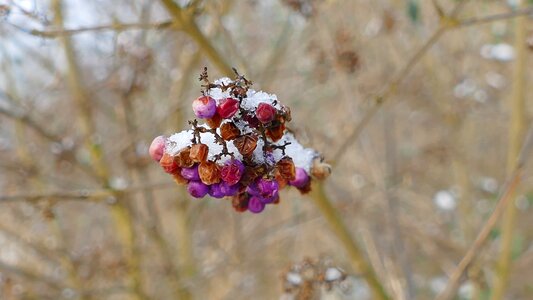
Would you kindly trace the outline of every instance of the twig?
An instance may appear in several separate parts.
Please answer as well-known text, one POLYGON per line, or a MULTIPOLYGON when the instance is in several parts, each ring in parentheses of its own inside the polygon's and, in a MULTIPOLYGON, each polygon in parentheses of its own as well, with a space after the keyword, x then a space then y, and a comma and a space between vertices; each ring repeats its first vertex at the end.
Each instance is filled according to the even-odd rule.
POLYGON ((113 197, 117 192, 123 195, 135 193, 147 190, 161 189, 166 188, 172 188, 176 186, 174 182, 161 182, 159 183, 154 183, 130 188, 118 191, 110 188, 98 189, 82 189, 70 191, 52 191, 44 193, 37 193, 33 192, 9 195, 0 195, 0 203, 5 202, 10 202, 23 200, 28 201, 36 201, 47 198, 58 200, 87 200, 96 201, 113 197))
POLYGON ((521 178, 525 164, 527 155, 531 154, 531 148, 533 145, 533 128, 532 126, 522 149, 516 164, 516 167, 511 174, 504 189, 499 198, 497 204, 492 213, 483 226, 473 243, 450 276, 446 287, 436 298, 436 300, 444 300, 452 298, 456 292, 460 281, 463 275, 479 253, 490 234, 490 233, 503 213, 505 209, 514 198, 512 197, 521 180, 521 178))
POLYGON ((505 14, 500 14, 479 18, 468 19, 461 21, 456 20, 456 17, 463 5, 468 1, 464 0, 457 4, 449 16, 442 19, 439 27, 422 46, 406 63, 392 80, 387 84, 382 92, 373 98, 373 105, 354 128, 335 153, 335 160, 331 162, 332 166, 337 165, 350 146, 355 142, 363 130, 373 118, 382 106, 396 90, 413 68, 428 51, 440 38, 443 34, 449 30, 479 24, 512 18, 533 13, 532 7, 505 14))
POLYGON ((35 36, 43 38, 54 38, 62 36, 69 36, 77 34, 89 32, 112 31, 117 32, 129 30, 145 30, 149 29, 158 30, 170 28, 175 27, 175 23, 172 21, 164 21, 166 22, 152 23, 142 23, 120 24, 121 23, 113 24, 103 25, 91 27, 83 27, 72 29, 43 30, 31 29, 27 29, 20 26, 12 23, 8 23, 8 24, 25 33, 35 36))

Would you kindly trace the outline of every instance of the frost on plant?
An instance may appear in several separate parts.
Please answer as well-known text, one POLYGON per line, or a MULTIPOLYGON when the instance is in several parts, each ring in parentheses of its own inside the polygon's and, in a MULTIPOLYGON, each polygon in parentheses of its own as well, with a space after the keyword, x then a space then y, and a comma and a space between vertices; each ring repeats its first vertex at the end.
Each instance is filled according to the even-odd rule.
POLYGON ((292 185, 302 193, 310 192, 312 178, 322 179, 329 175, 330 170, 328 165, 322 163, 320 154, 312 149, 303 147, 286 127, 291 120, 290 109, 282 104, 275 95, 251 89, 252 82, 235 72, 235 79, 223 78, 211 82, 208 77, 206 68, 199 78, 203 83, 202 95, 192 102, 192 108, 197 119, 188 122, 191 128, 166 137, 160 136, 155 138, 149 150, 151 157, 158 162, 164 171, 172 175, 177 183, 186 185, 190 195, 196 198, 201 198, 207 195, 216 198, 231 197, 233 207, 238 211, 242 212, 247 210, 254 213, 262 212, 266 205, 280 203, 279 190, 292 185))

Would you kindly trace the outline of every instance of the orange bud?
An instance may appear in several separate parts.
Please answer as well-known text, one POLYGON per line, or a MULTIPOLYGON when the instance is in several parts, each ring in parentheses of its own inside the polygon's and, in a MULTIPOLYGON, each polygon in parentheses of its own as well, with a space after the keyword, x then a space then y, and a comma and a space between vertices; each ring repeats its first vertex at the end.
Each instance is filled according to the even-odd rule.
POLYGON ((247 134, 237 138, 234 140, 234 144, 239 152, 244 156, 248 156, 252 154, 255 149, 256 148, 258 139, 257 136, 251 134, 247 134))
POLYGON ((220 130, 220 134, 223 139, 227 141, 232 140, 238 137, 241 133, 239 129, 234 123, 230 122, 229 123, 225 123, 221 125, 220 130))
POLYGON ((179 167, 184 168, 189 168, 193 166, 194 165, 194 161, 190 158, 190 147, 189 147, 182 149, 175 157, 175 161, 179 167))
POLYGON ((276 168, 281 176, 283 178, 288 181, 294 180, 296 175, 296 169, 293 162, 292 158, 288 157, 284 157, 277 163, 276 168))
POLYGON ((215 163, 210 161, 207 161, 200 163, 198 170, 200 178, 200 179, 204 184, 209 185, 220 182, 220 173, 218 165, 215 163))
POLYGON ((208 119, 206 119, 206 122, 210 128, 218 128, 220 125, 223 119, 222 118, 218 113, 214 113, 216 114, 212 117, 208 119))
POLYGON ((174 174, 173 173, 173 178, 175 182, 179 185, 183 185, 188 183, 188 180, 182 177, 179 171, 174 174))
POLYGON ((191 146, 189 155, 190 159, 194 162, 202 162, 206 161, 208 154, 209 149, 207 145, 203 144, 199 143, 201 144, 195 144, 191 146))

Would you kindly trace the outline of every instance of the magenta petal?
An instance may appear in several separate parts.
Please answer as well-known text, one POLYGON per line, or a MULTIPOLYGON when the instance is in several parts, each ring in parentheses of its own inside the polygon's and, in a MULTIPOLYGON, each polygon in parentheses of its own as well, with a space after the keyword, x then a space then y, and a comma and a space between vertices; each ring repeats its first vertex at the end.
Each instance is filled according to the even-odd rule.
POLYGON ((295 180, 289 181, 290 186, 291 185, 300 188, 306 185, 310 179, 310 178, 306 171, 302 168, 296 168, 295 180))

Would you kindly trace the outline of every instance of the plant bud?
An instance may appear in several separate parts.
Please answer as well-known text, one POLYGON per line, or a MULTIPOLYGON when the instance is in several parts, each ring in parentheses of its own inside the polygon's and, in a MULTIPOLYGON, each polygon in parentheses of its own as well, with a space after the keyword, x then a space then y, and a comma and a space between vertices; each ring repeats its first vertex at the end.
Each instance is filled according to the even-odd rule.
POLYGON ((215 113, 212 117, 205 120, 207 124, 210 128, 218 128, 220 125, 222 121, 222 120, 221 116, 217 113, 215 113))
POLYGON ((209 192, 208 192, 211 197, 219 199, 225 197, 226 195, 224 190, 221 186, 225 183, 220 182, 222 183, 217 183, 209 186, 209 192))
POLYGON ((238 137, 241 133, 239 129, 233 122, 228 122, 230 123, 225 123, 221 125, 220 130, 220 134, 223 139, 227 141, 233 140, 234 139, 238 137))
POLYGON ((239 107, 239 101, 235 99, 231 98, 227 98, 222 100, 221 100, 218 106, 217 107, 217 112, 220 116, 220 117, 224 119, 228 119, 232 117, 238 111, 239 107))
POLYGON ((214 116, 216 112, 216 101, 212 98, 208 96, 201 96, 192 102, 192 107, 195 114, 198 118, 206 119, 210 118, 214 116))
POLYGON ((245 168, 242 162, 238 160, 234 159, 227 161, 221 169, 220 171, 220 175, 222 180, 230 185, 233 185, 239 182, 240 178, 241 179, 244 172, 245 168))
POLYGON ((175 158, 167 153, 164 153, 159 162, 160 165, 165 171, 166 172, 170 174, 174 174, 179 171, 179 165, 176 163, 175 158))
POLYGON ((179 171, 174 174, 173 173, 173 178, 176 183, 176 184, 181 185, 186 184, 190 181, 182 177, 180 172, 179 171))
POLYGON ((149 153, 150 157, 156 161, 160 161, 164 153, 165 145, 165 140, 166 140, 164 136, 157 136, 152 142, 149 148, 149 153))
POLYGON ((304 186, 308 183, 310 179, 306 171, 302 168, 296 168, 295 178, 293 180, 289 181, 289 184, 298 188, 302 188, 304 186))
POLYGON ((323 162, 319 159, 318 158, 313 161, 313 164, 310 171, 312 176, 320 180, 322 180, 328 177, 331 173, 331 167, 330 165, 323 162))
POLYGON ((263 211, 265 207, 265 203, 257 196, 251 196, 248 202, 248 210, 253 213, 259 213, 263 211))
POLYGON ((296 171, 292 158, 286 156, 279 161, 276 166, 282 178, 289 181, 294 180, 296 175, 296 171))
POLYGON ((192 161, 198 163, 206 161, 208 155, 209 149, 207 145, 199 143, 200 144, 193 144, 190 149, 190 153, 189 155, 192 161))
POLYGON ((188 183, 187 190, 190 195, 196 198, 201 198, 205 196, 208 192, 209 191, 209 187, 203 183, 199 181, 192 181, 188 183))
POLYGON ((261 123, 265 124, 271 122, 275 118, 277 110, 271 105, 267 103, 260 103, 257 108, 256 112, 255 113, 257 118, 261 123))
POLYGON ((274 126, 269 127, 266 132, 266 134, 272 141, 276 142, 282 138, 284 133, 285 127, 284 123, 281 123, 274 126))
POLYGON ((200 179, 203 183, 209 185, 214 184, 220 182, 220 173, 217 164, 213 162, 209 161, 205 161, 200 164, 198 169, 199 173, 200 179))
POLYGON ((189 168, 193 166, 194 165, 194 161, 190 158, 190 147, 188 147, 183 149, 176 155, 174 159, 178 166, 182 168, 189 168))
POLYGON ((238 194, 232 197, 232 205, 234 209, 238 212, 243 212, 247 210, 248 208, 249 199, 249 195, 245 193, 240 193, 242 194, 238 194))
POLYGON ((244 156, 248 156, 252 154, 255 149, 257 145, 258 137, 252 134, 247 134, 237 138, 234 140, 234 144, 239 152, 244 156))
POLYGON ((180 173, 183 178, 189 180, 195 181, 199 181, 200 180, 198 168, 198 164, 190 168, 182 168, 180 173))

